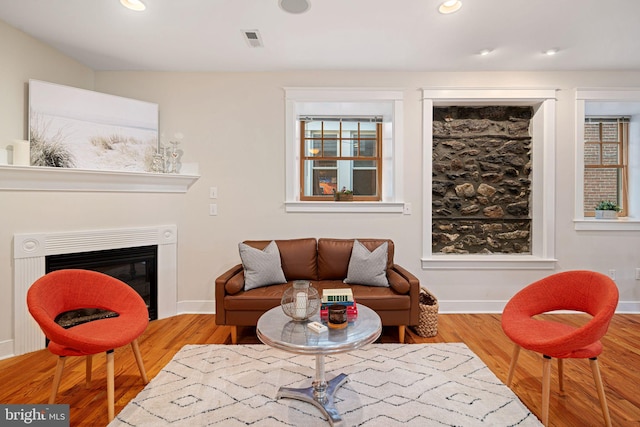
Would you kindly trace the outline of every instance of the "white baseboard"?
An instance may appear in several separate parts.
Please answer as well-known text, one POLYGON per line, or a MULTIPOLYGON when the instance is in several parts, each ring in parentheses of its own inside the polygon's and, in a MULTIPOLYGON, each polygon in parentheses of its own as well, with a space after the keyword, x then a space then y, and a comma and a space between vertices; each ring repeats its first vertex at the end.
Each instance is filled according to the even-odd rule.
POLYGON ((14 350, 14 340, 6 340, 4 341, 0 341, 0 360, 12 357, 15 355, 14 350))
MULTIPOLYGON (((507 301, 505 300, 438 300, 439 308, 439 313, 449 313, 453 314, 460 313, 502 313, 507 301)), ((616 313, 633 314, 640 314, 640 301, 620 301, 616 310, 616 313)))
POLYGON ((633 314, 639 314, 640 312, 640 302, 638 301, 620 301, 616 310, 616 313, 633 314))
POLYGON ((177 314, 215 314, 215 300, 189 300, 187 301, 179 301, 177 304, 177 314))
POLYGON ((438 300, 439 308, 439 313, 501 313, 507 301, 495 300, 438 300))
MULTIPOLYGON (((439 313, 443 314, 470 313, 501 313, 507 301, 501 300, 478 300, 474 301, 462 300, 439 300, 439 313)), ((177 308, 178 314, 215 314, 215 301, 211 300, 178 301, 177 308)), ((640 301, 620 301, 617 308, 616 313, 633 314, 640 314, 640 301)), ((14 356, 14 340, 0 341, 0 360, 12 357, 14 356)))
MULTIPOLYGON (((439 313, 501 313, 507 302, 506 300, 439 300, 439 313)), ((180 314, 215 314, 215 300, 195 300, 193 301, 184 301, 178 302, 178 308, 177 312, 180 314)), ((634 314, 640 314, 640 301, 620 301, 616 310, 617 313, 634 314)))

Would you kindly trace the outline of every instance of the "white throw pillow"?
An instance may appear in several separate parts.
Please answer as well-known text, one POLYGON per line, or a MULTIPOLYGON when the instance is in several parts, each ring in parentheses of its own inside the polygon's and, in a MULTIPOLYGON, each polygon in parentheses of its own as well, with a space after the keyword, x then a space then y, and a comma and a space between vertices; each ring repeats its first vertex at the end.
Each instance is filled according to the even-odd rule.
POLYGON ((359 241, 355 240, 353 246, 352 252, 348 267, 347 277, 343 282, 349 284, 355 284, 384 287, 390 287, 386 275, 386 270, 388 254, 388 242, 385 242, 371 252, 359 241))
POLYGON ((287 282, 281 266, 280 254, 277 245, 275 241, 271 241, 263 250, 256 249, 244 243, 239 243, 239 251, 243 266, 245 283, 244 288, 245 291, 256 288, 269 285, 286 283, 287 282))

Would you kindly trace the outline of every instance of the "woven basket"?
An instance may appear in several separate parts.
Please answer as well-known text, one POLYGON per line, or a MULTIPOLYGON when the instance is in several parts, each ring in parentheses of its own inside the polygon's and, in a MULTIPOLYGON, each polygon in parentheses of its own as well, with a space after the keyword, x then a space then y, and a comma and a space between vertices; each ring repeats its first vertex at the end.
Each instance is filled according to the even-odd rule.
POLYGON ((419 308, 420 312, 418 325, 413 327, 416 333, 421 337, 432 337, 437 335, 438 311, 438 299, 425 288, 422 286, 419 296, 419 308))

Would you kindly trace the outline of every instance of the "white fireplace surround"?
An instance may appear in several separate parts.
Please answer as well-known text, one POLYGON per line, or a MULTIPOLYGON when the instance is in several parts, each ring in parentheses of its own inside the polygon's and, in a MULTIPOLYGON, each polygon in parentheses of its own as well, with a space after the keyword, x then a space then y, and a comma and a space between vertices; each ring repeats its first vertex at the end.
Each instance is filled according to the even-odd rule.
POLYGON ((45 274, 45 256, 52 255, 74 253, 152 245, 158 245, 157 259, 158 267, 158 319, 177 315, 177 225, 163 225, 159 226, 119 229, 106 229, 82 231, 18 234, 14 234, 14 354, 19 355, 45 348, 45 338, 39 327, 28 312, 26 301, 26 294, 32 283, 45 274))

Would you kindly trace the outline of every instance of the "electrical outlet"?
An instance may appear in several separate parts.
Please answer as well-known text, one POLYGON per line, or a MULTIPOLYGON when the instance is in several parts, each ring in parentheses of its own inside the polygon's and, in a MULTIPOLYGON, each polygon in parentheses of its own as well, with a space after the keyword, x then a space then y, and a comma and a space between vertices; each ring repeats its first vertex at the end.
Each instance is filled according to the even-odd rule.
POLYGON ((609 277, 613 280, 616 280, 616 270, 614 269, 610 269, 608 272, 609 277))
POLYGON ((209 207, 209 215, 212 216, 216 216, 218 213, 217 208, 217 204, 210 204, 209 207))

